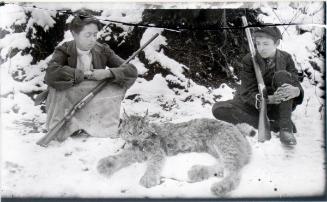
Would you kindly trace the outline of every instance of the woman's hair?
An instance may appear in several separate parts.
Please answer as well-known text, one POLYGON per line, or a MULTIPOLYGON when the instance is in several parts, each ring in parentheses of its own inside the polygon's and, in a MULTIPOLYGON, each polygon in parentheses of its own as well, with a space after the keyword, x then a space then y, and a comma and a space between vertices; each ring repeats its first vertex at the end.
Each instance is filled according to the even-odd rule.
POLYGON ((72 31, 78 34, 84 27, 86 25, 90 24, 94 24, 98 27, 99 31, 102 27, 102 25, 99 20, 94 17, 91 13, 92 13, 92 11, 87 9, 82 9, 84 10, 79 10, 75 12, 75 16, 71 22, 69 27, 70 31, 72 31))

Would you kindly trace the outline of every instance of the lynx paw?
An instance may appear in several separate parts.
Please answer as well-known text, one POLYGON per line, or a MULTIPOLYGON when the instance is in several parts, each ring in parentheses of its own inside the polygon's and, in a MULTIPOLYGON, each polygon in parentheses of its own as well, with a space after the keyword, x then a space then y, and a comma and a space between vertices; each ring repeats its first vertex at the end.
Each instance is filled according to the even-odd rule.
POLYGON ((104 158, 99 161, 97 167, 98 172, 107 176, 111 176, 114 172, 118 170, 118 163, 115 157, 114 156, 111 156, 104 158))
POLYGON ((210 176, 210 172, 207 166, 198 165, 194 165, 188 172, 188 176, 191 182, 196 182, 204 180, 209 178, 210 176))
POLYGON ((160 184, 160 176, 158 175, 144 174, 140 180, 140 184, 145 187, 148 188, 155 186, 159 184, 160 184))
POLYGON ((222 196, 224 196, 229 192, 234 189, 233 183, 232 182, 220 181, 222 182, 215 183, 212 185, 211 190, 214 194, 221 197, 222 196), (222 183, 223 182, 225 183, 222 183))
POLYGON ((209 178, 210 177, 223 177, 224 173, 224 171, 223 167, 217 166, 218 165, 212 166, 194 165, 188 172, 188 176, 191 182, 196 182, 204 180, 209 178))

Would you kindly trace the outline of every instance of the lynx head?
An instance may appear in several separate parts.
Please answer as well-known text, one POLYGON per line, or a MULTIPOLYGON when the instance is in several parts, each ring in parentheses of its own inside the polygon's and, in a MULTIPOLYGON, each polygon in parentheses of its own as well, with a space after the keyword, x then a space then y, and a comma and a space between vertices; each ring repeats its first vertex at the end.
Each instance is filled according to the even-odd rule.
POLYGON ((131 142, 135 144, 140 143, 154 135, 153 129, 151 128, 150 123, 148 117, 148 110, 144 116, 129 115, 128 116, 124 110, 123 116, 123 119, 119 127, 118 133, 122 139, 126 140, 127 142, 131 142))

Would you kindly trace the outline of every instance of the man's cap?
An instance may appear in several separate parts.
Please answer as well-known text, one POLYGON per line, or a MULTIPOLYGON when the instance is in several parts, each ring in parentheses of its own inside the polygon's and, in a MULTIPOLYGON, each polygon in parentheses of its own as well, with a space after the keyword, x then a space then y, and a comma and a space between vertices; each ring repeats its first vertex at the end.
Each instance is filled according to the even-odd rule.
POLYGON ((276 42, 278 39, 282 39, 282 35, 280 31, 277 27, 273 26, 268 26, 264 27, 261 27, 256 30, 255 29, 254 35, 255 37, 260 36, 262 36, 262 34, 268 35, 274 39, 276 42))

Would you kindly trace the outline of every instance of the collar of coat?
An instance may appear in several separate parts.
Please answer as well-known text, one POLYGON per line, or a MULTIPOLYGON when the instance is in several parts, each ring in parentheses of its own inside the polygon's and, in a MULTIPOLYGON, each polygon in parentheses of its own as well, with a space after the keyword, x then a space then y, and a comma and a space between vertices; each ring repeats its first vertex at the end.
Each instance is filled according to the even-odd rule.
MULTIPOLYGON (((77 54, 78 56, 77 50, 76 43, 73 39, 72 41, 67 42, 63 45, 66 53, 68 57, 67 58, 68 64, 72 67, 76 68, 77 64, 77 54)), ((92 64, 94 69, 98 69, 102 68, 99 62, 99 56, 104 53, 104 46, 101 44, 97 42, 96 43, 92 49, 90 50, 92 57, 92 64)))
MULTIPOLYGON (((283 70, 285 70, 286 65, 287 61, 287 55, 282 51, 278 49, 276 50, 275 61, 276 67, 276 71, 283 70)), ((256 52, 256 60, 262 71, 263 69, 264 66, 265 68, 265 62, 263 58, 262 58, 258 52, 256 52)))

